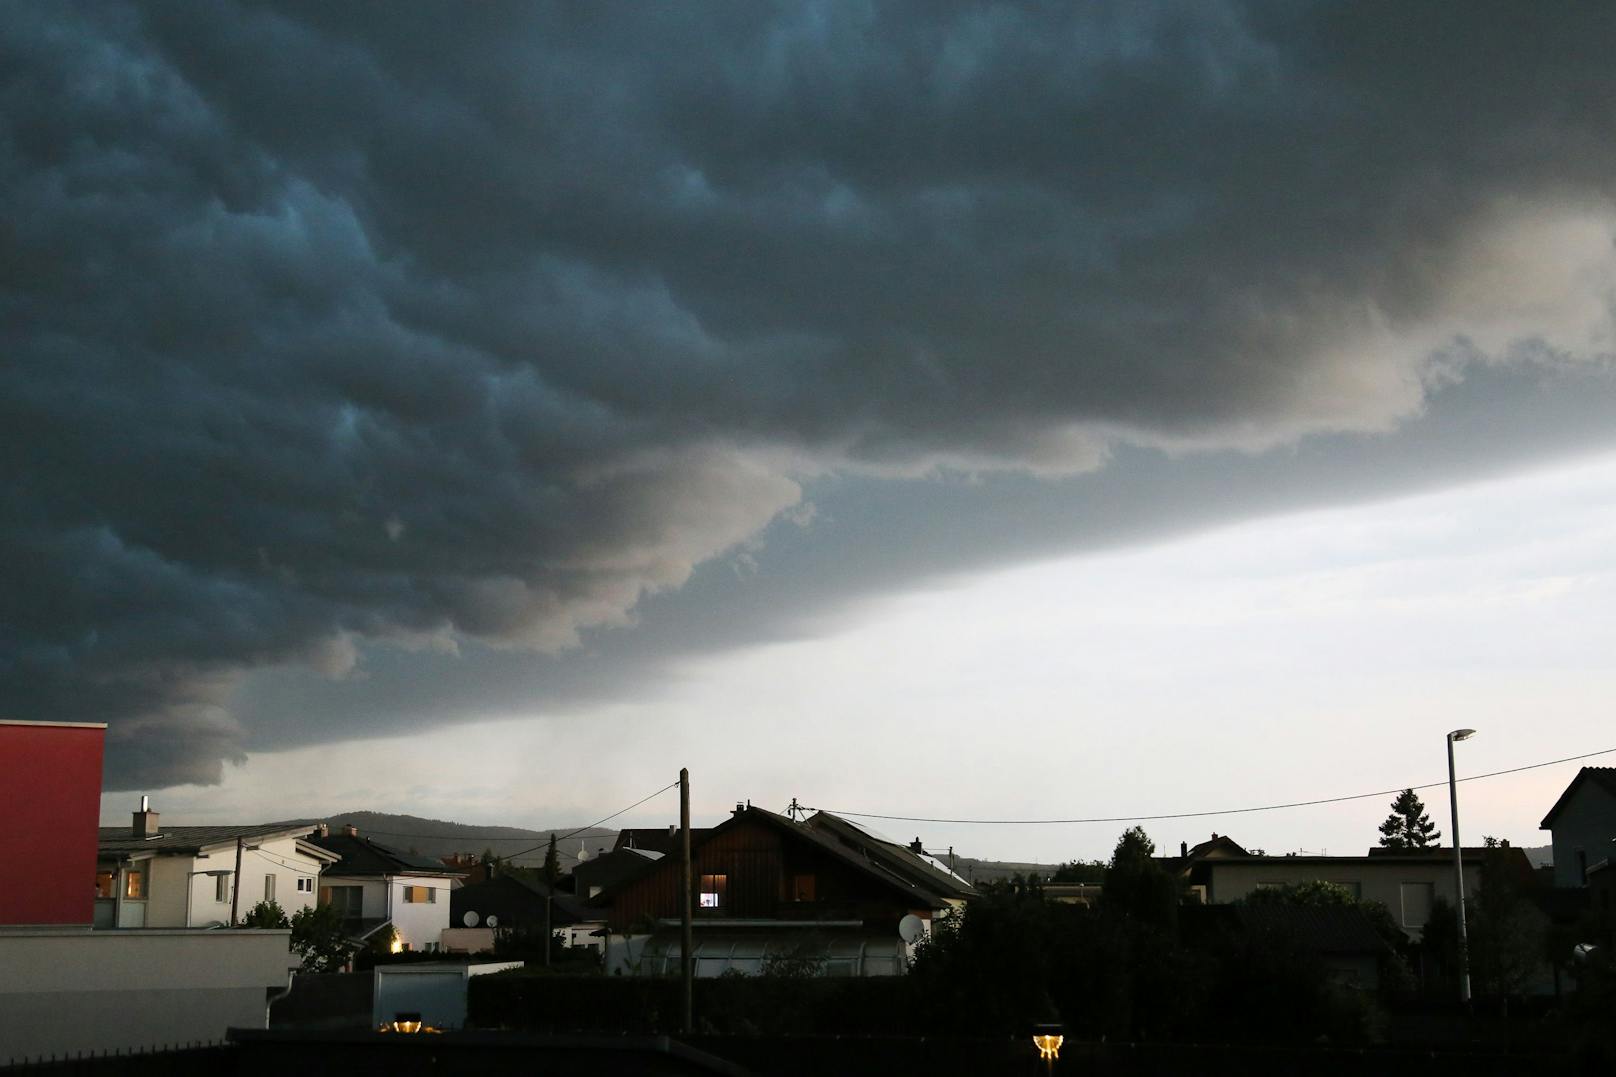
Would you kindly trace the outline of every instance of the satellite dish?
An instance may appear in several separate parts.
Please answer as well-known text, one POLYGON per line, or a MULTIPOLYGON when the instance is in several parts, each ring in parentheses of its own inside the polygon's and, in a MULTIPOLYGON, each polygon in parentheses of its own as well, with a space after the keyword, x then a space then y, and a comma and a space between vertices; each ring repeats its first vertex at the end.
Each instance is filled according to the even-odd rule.
POLYGON ((925 927, 923 920, 914 914, 907 914, 899 921, 898 932, 901 938, 905 943, 914 944, 924 935, 925 927))
POLYGON ((498 927, 498 916, 491 914, 486 917, 486 926, 490 928, 498 927))
POLYGON ((478 913, 472 910, 467 910, 463 915, 462 920, 464 925, 469 928, 473 928, 477 926, 479 921, 479 917, 478 913))

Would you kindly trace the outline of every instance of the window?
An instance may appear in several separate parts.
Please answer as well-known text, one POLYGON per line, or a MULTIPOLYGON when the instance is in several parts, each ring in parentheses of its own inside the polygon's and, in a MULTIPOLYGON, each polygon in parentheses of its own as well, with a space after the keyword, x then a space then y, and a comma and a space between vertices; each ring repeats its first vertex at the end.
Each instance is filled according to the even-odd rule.
POLYGON ((314 879, 311 877, 298 877, 296 880, 296 890, 300 893, 314 893, 314 879))
POLYGON ((1405 928, 1422 928, 1428 920, 1434 897, 1434 884, 1427 882, 1405 882, 1400 885, 1402 923, 1405 928))
POLYGON ((216 903, 224 903, 229 901, 230 889, 230 876, 226 875, 214 876, 215 893, 214 899, 216 903))
POLYGON ((107 870, 96 872, 95 897, 99 899, 111 899, 115 897, 115 871, 107 870))
POLYGON ((436 889, 425 886, 404 886, 403 891, 405 903, 436 903, 436 889))
POLYGON ((792 900, 799 902, 811 902, 816 900, 816 877, 811 874, 799 874, 791 876, 791 884, 792 900))
POLYGON ((146 894, 143 870, 138 869, 128 869, 125 874, 125 882, 124 897, 128 900, 145 900, 146 894))
POLYGON ((699 899, 699 907, 705 909, 720 909, 724 907, 727 890, 727 874, 702 874, 700 878, 699 899))
POLYGON ((1351 895, 1354 900, 1362 900, 1362 886, 1360 881, 1339 881, 1332 884, 1341 887, 1347 890, 1351 895))
POLYGON ((357 886, 339 886, 321 887, 319 904, 332 906, 344 918, 359 918, 362 914, 362 899, 363 887, 357 886))
POLYGON ((272 902, 276 900, 276 876, 273 874, 266 874, 264 878, 264 883, 263 900, 266 902, 272 902))

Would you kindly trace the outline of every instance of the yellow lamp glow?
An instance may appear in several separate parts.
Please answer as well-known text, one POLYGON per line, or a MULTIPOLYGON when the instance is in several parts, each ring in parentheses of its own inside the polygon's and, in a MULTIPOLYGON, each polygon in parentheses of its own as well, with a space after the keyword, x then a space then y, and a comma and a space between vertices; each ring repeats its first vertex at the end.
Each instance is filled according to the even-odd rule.
POLYGON ((390 952, 395 954, 403 952, 403 945, 401 940, 396 936, 391 941, 389 947, 390 952))
POLYGON ((1041 1059, 1050 1060, 1055 1060, 1059 1058, 1059 1050, 1065 1040, 1062 1034, 1041 1034, 1033 1035, 1033 1041, 1039 1050, 1041 1059))

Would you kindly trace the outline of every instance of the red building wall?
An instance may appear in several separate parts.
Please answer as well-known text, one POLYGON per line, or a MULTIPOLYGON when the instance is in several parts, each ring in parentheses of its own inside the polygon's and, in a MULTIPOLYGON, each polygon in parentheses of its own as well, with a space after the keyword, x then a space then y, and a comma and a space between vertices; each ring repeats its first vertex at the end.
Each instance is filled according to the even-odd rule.
POLYGON ((0 721, 0 863, 13 868, 14 878, 0 889, 0 925, 91 925, 92 919, 105 725, 0 721))

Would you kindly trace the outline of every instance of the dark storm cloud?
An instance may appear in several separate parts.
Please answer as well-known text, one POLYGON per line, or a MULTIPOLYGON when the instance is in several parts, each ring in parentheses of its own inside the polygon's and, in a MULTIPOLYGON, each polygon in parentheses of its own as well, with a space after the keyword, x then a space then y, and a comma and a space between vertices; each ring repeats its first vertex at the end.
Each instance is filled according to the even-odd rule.
POLYGON ((1612 13, 1194 4, 1074 15, 1066 6, 775 5, 621 7, 272 5, 10 6, 0 15, 0 176, 7 210, 0 234, 0 445, 9 479, 0 498, 0 684, 13 714, 112 721, 114 783, 213 780, 246 740, 229 700, 242 671, 291 664, 344 675, 363 644, 565 649, 591 628, 630 623, 644 595, 679 587, 699 564, 761 532, 817 475, 1013 470, 1059 475, 1097 467, 1116 448, 1261 448, 1317 433, 1384 430, 1422 410, 1430 392, 1490 363, 1558 365, 1609 355, 1615 154, 1612 13))

